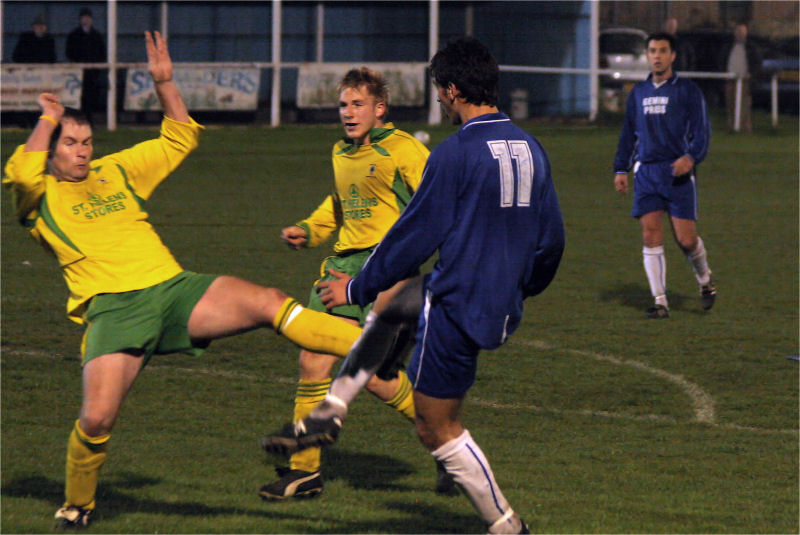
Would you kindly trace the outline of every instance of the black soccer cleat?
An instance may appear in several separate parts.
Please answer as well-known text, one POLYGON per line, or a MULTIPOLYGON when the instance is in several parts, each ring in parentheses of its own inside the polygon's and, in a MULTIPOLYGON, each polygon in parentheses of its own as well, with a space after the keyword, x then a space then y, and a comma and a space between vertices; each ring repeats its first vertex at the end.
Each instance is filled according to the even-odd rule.
POLYGON ((323 487, 321 475, 319 471, 311 472, 283 467, 276 467, 276 471, 279 478, 278 480, 261 487, 259 494, 263 500, 283 500, 289 498, 311 498, 317 496, 322 493, 323 487))
POLYGON ((278 432, 262 437, 261 442, 262 447, 266 452, 274 454, 288 456, 310 447, 319 447, 332 445, 336 440, 342 427, 342 419, 336 415, 328 418, 322 419, 307 417, 294 424, 287 424, 278 432))
POLYGON ((85 528, 89 525, 92 519, 93 509, 85 509, 78 506, 70 505, 72 506, 63 507, 57 510, 55 514, 55 518, 57 522, 56 529, 62 530, 73 529, 77 530, 85 528))
POLYGON ((715 302, 716 294, 716 288, 714 282, 713 276, 710 276, 708 283, 700 286, 700 295, 702 308, 705 310, 710 310, 713 306, 715 302))
POLYGON ((645 319, 665 319, 669 318, 669 309, 662 305, 657 304, 645 311, 645 319))
POLYGON ((436 461, 437 475, 436 479, 435 492, 439 494, 449 494, 455 487, 456 483, 452 475, 447 472, 445 468, 444 463, 440 461, 436 461))

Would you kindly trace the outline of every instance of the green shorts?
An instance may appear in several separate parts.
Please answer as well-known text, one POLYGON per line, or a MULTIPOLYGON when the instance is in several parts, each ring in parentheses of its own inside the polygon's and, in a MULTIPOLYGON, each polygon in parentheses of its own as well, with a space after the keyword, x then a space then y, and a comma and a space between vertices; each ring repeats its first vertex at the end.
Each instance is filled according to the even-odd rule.
POLYGON ((323 281, 334 280, 336 278, 328 273, 328 269, 333 269, 347 274, 353 277, 357 276, 373 249, 368 249, 354 253, 328 257, 322 262, 320 272, 320 279, 315 282, 310 293, 308 308, 312 310, 329 313, 333 315, 356 320, 363 326, 368 312, 372 309, 372 304, 362 307, 355 305, 346 305, 335 307, 329 311, 321 301, 318 291, 318 284, 323 281))
POLYGON ((217 276, 185 271, 168 280, 141 290, 119 293, 99 294, 92 299, 85 316, 88 325, 84 334, 81 351, 84 364, 90 360, 99 356, 126 350, 143 350, 145 364, 153 354, 163 354, 181 352, 193 355, 201 355, 209 345, 209 340, 192 340, 188 332, 188 321, 195 306, 217 276))

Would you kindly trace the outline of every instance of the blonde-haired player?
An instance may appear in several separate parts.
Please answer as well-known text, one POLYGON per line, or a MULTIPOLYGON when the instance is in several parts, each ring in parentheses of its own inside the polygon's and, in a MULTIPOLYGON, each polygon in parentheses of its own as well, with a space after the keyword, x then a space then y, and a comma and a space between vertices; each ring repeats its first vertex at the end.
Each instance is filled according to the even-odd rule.
MULTIPOLYGON (((339 83, 339 115, 346 136, 332 147, 334 190, 309 217, 282 230, 282 237, 291 248, 316 247, 338 230, 337 240, 333 247, 335 255, 323 260, 319 279, 312 288, 308 309, 324 312, 326 308, 318 296, 317 285, 332 278, 328 273, 330 269, 356 276, 374 248, 398 218, 420 183, 429 150, 413 136, 397 128, 388 120, 388 92, 385 80, 381 75, 365 67, 351 69, 339 83)), ((311 448, 291 456, 289 467, 277 467, 279 479, 262 487, 260 494, 265 499, 314 496, 323 491, 320 448, 311 448)), ((325 397, 331 382, 331 369, 340 357, 303 350, 299 356, 300 375, 295 398, 294 420, 299 420, 308 415, 325 397)), ((404 371, 393 367, 379 372, 367 386, 372 393, 413 422, 415 416, 411 386, 404 371)), ((355 326, 366 322, 371 306, 348 305, 334 308, 330 313, 355 326)), ((436 489, 444 493, 452 487, 451 479, 440 469, 436 489)))

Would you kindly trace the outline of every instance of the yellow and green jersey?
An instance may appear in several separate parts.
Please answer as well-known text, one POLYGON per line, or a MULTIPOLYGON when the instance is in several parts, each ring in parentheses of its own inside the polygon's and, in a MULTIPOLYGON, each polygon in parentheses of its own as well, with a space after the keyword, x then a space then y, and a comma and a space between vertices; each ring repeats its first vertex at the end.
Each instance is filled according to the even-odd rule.
POLYGON ((88 177, 80 182, 61 181, 46 172, 48 151, 25 152, 25 145, 18 147, 6 165, 3 186, 12 192, 18 218, 29 230, 33 237, 57 258, 70 292, 67 307, 68 316, 75 322, 84 323, 82 316, 89 299, 100 293, 116 293, 142 289, 162 282, 180 273, 182 269, 148 221, 145 203, 157 185, 165 179, 197 145, 201 126, 195 122, 183 123, 164 117, 159 138, 143 142, 123 151, 91 161, 88 177))
POLYGON ((296 224, 308 232, 308 246, 312 247, 323 243, 338 228, 338 238, 333 250, 337 253, 370 248, 377 244, 396 221, 420 183, 429 151, 424 145, 411 135, 394 127, 392 123, 387 123, 384 128, 377 128, 370 131, 370 145, 357 145, 347 138, 335 144, 332 155, 335 183, 334 193, 328 196, 310 216, 296 224))

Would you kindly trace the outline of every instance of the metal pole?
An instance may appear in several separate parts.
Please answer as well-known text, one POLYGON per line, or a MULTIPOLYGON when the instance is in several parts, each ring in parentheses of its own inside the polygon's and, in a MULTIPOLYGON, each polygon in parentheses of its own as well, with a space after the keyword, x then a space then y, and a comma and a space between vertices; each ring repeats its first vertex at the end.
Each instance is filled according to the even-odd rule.
MULTIPOLYGON (((429 59, 433 57, 438 49, 439 19, 439 0, 429 0, 429 59)), ((437 94, 432 88, 430 92, 428 124, 437 124, 441 122, 441 110, 437 98, 437 94)))
POLYGON ((108 38, 107 61, 109 65, 108 74, 109 89, 107 95, 107 128, 111 131, 116 130, 117 126, 117 111, 116 107, 117 103, 116 95, 117 91, 117 0, 108 0, 107 4, 108 32, 108 38))
POLYGON ((3 20, 3 8, 4 2, 0 1, 0 58, 2 58, 3 46, 2 47, 3 39, 3 27, 4 29, 3 20))
POLYGON ((742 82, 743 78, 737 76, 736 80, 735 103, 734 128, 735 133, 740 131, 741 114, 742 98, 742 82))
POLYGON ((324 54, 324 50, 323 46, 324 40, 324 4, 318 1, 316 9, 316 57, 315 55, 316 62, 323 62, 324 54))
POLYGON ((465 25, 464 34, 470 37, 474 35, 474 6, 471 2, 465 6, 465 25))
POLYGON ((598 115, 599 103, 599 75, 596 73, 599 66, 599 1, 591 1, 590 6, 590 68, 592 72, 590 75, 590 106, 589 121, 595 121, 598 115))
POLYGON ((271 107, 271 118, 270 123, 274 128, 280 124, 281 72, 281 36, 282 28, 281 24, 282 12, 282 7, 281 0, 273 0, 272 7, 272 70, 271 107))
POLYGON ((771 78, 771 107, 772 127, 778 127, 778 73, 774 72, 771 78))
POLYGON ((160 7, 160 30, 161 34, 166 41, 168 38, 168 3, 166 0, 162 0, 160 7))

